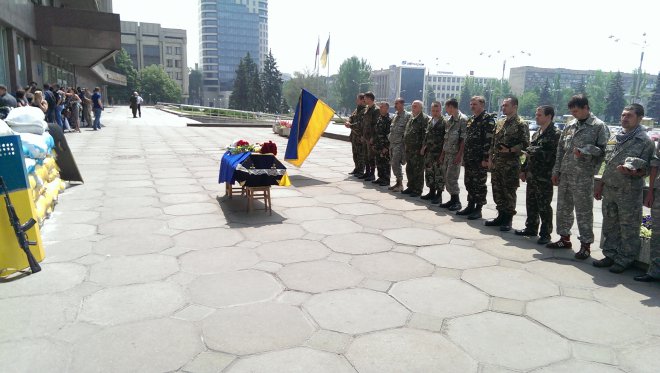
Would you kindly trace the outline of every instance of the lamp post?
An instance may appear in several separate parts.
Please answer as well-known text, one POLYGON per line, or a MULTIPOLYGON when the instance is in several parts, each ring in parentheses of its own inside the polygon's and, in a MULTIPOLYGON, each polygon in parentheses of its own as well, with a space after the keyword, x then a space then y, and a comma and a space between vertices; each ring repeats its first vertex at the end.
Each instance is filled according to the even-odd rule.
MULTIPOLYGON (((640 61, 638 71, 635 77, 633 88, 634 96, 632 102, 636 103, 640 101, 640 95, 642 80, 642 69, 645 52, 645 48, 647 47, 646 31, 642 35, 642 39, 640 43, 630 42, 629 44, 635 45, 641 47, 640 61)), ((616 43, 622 40, 614 35, 609 35, 608 38, 609 39, 616 43)))
MULTIPOLYGON (((514 53, 510 54, 506 52, 500 50, 495 51, 497 52, 491 53, 482 51, 479 55, 489 58, 495 57, 496 58, 503 58, 502 67, 502 73, 500 81, 500 96, 503 92, 503 83, 506 69, 507 59, 514 59, 518 56, 533 56, 530 52, 523 50, 519 51, 519 53, 514 53)), ((499 104, 499 98, 498 100, 498 106, 499 104)))

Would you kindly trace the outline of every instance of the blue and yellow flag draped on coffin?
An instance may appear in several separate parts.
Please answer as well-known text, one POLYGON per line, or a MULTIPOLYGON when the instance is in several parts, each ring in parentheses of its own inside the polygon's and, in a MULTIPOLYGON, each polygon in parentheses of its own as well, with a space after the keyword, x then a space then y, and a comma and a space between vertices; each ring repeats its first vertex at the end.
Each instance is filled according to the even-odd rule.
POLYGON ((309 155, 328 125, 335 113, 333 109, 306 90, 302 89, 292 125, 285 154, 285 161, 298 167, 300 167, 309 155))

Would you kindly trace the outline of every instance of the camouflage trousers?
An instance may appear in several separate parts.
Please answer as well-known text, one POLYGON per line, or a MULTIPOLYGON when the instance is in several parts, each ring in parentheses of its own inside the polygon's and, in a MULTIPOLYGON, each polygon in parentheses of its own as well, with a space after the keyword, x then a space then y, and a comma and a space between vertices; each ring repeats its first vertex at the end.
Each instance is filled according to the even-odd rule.
POLYGON ((373 171, 375 171, 376 161, 376 156, 374 147, 367 142, 367 140, 363 140, 364 151, 365 157, 365 164, 373 171))
POLYGON ((486 205, 487 187, 486 185, 488 176, 487 169, 482 167, 479 162, 466 162, 465 165, 464 182, 466 190, 468 194, 468 201, 480 205, 486 205))
POLYGON ((556 216, 557 234, 564 236, 569 236, 574 222, 574 209, 577 220, 579 234, 578 238, 581 242, 588 243, 594 243, 593 224, 593 200, 594 180, 592 175, 574 174, 560 175, 560 181, 558 189, 557 208, 556 216))
POLYGON ((405 163, 405 155, 404 146, 403 142, 398 144, 390 144, 390 160, 392 172, 396 178, 397 181, 403 181, 403 171, 402 167, 405 163))
POLYGON ((352 131, 349 138, 351 142, 352 148, 353 159, 357 172, 362 173, 365 171, 365 156, 364 152, 365 148, 362 141, 362 137, 356 134, 352 131))
POLYGON ((389 151, 383 153, 383 150, 388 148, 384 148, 376 148, 375 157, 376 168, 378 172, 378 178, 384 180, 389 181, 391 177, 390 162, 390 155, 389 151))
POLYGON ((625 267, 631 265, 635 260, 639 254, 641 242, 639 237, 642 218, 643 194, 642 188, 632 188, 628 187, 616 188, 606 185, 603 192, 602 209, 603 218, 602 227, 601 248, 605 256, 610 258, 616 263, 625 267))
POLYGON ((444 181, 444 185, 450 195, 458 195, 460 191, 458 183, 458 177, 459 179, 461 164, 454 164, 454 160, 456 159, 456 154, 450 154, 446 153, 443 162, 441 166, 444 181))
POLYGON ((525 225, 527 230, 535 232, 538 231, 540 236, 549 236, 553 230, 553 210, 551 205, 553 196, 553 186, 549 177, 536 177, 528 173, 526 183, 526 205, 527 217, 525 225), (540 232, 539 229, 539 220, 540 222, 540 232))
POLYGON ((656 189, 653 191, 654 195, 654 201, 652 206, 651 213, 653 220, 652 231, 652 235, 650 243, 650 256, 651 262, 647 273, 657 279, 660 279, 660 189, 656 189))
POLYGON ((437 191, 442 191, 444 188, 444 176, 442 170, 441 164, 439 162, 439 154, 426 153, 424 156, 424 170, 425 176, 426 186, 437 191))
POLYGON ((411 189, 415 193, 421 194, 424 186, 424 157, 419 154, 419 148, 414 151, 406 150, 406 165, 407 187, 411 189))
POLYGON ((498 212, 512 216, 516 214, 516 210, 517 190, 519 186, 519 178, 520 164, 517 157, 502 158, 496 157, 493 161, 493 167, 491 173, 491 182, 494 201, 498 212))

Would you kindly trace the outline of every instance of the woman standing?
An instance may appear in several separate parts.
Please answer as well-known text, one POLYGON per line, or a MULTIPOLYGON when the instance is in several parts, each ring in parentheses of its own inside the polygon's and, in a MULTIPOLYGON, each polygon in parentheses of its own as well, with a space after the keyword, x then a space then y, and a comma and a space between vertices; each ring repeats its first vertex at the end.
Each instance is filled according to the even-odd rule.
POLYGON ((30 104, 30 106, 36 107, 43 111, 45 115, 48 110, 48 104, 46 100, 45 100, 43 96, 43 92, 39 90, 38 90, 34 92, 34 94, 33 98, 30 104))
POLYGON ((67 106, 70 111, 69 122, 71 126, 73 131, 80 133, 80 106, 81 100, 72 87, 67 90, 66 97, 67 106))

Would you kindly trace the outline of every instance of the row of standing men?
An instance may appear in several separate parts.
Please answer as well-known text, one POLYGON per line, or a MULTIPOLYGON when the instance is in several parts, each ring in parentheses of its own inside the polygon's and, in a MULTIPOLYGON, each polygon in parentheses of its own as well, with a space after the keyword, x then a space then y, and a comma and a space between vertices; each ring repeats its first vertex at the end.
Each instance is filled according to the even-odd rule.
POLYGON ((395 114, 390 118, 388 102, 376 103, 372 92, 357 95, 357 107, 345 124, 351 131, 350 137, 355 167, 349 174, 413 197, 420 197, 470 220, 480 219, 487 194, 487 178, 490 170, 493 198, 497 207, 498 217, 486 221, 484 225, 498 227, 502 231, 509 231, 516 211, 516 194, 520 181, 527 182, 526 199, 527 217, 524 229, 515 230, 515 234, 523 236, 539 236, 538 243, 553 249, 572 249, 571 229, 577 217, 580 246, 574 257, 581 260, 590 258, 593 239, 593 201, 603 199, 603 219, 601 247, 606 258, 592 262, 595 267, 608 268, 614 273, 621 273, 632 265, 640 250, 639 236, 643 203, 652 208, 657 223, 651 238, 652 262, 647 274, 634 278, 640 281, 653 281, 660 278, 660 182, 656 182, 660 153, 656 154, 655 145, 641 125, 645 109, 637 104, 624 107, 621 117, 622 132, 611 136, 608 127, 590 111, 586 95, 574 95, 567 104, 574 118, 562 132, 553 123, 555 112, 552 106, 541 106, 535 111, 539 129, 530 137, 528 126, 517 113, 519 100, 514 96, 507 97, 502 104, 503 120, 485 110, 485 97, 473 96, 470 101, 471 117, 461 113, 456 98, 449 99, 444 104, 448 117, 442 116, 442 102, 432 102, 430 117, 424 113, 422 101, 413 101, 410 112, 405 111, 405 101, 400 98, 395 101, 395 114), (559 240, 552 242, 553 216, 552 202, 554 186, 558 187, 556 224, 559 240), (464 165, 464 181, 468 205, 463 209, 458 182, 460 165, 464 165), (643 199, 644 176, 651 174, 650 193, 643 199), (596 183, 594 176, 599 174, 603 160, 606 164, 602 177, 596 183), (405 164, 407 186, 403 188, 403 168, 405 164), (443 204, 442 196, 445 189, 450 199, 443 204), (425 180, 429 193, 421 195, 425 180), (396 179, 390 187, 392 172, 396 179), (655 185, 659 195, 654 198, 655 185))

